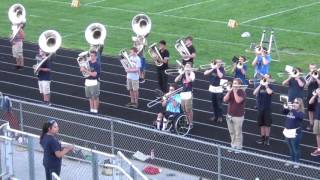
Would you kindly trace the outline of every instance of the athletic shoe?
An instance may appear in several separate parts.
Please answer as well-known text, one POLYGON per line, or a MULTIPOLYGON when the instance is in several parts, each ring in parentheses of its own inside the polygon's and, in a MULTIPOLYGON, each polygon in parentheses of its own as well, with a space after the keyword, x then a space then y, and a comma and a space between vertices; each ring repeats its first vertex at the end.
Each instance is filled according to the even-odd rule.
POLYGON ((218 117, 216 121, 218 122, 222 122, 222 120, 223 122, 222 117, 218 117))
POLYGON ((294 166, 292 167, 296 169, 300 167, 299 166, 298 164, 294 164, 296 165, 292 165, 294 166))
POLYGON ((145 79, 139 79, 139 83, 145 83, 145 79))
POLYGON ((264 144, 265 145, 269 146, 270 144, 270 137, 267 136, 265 139, 264 144))
POLYGON ((263 144, 265 141, 265 137, 263 136, 259 138, 256 142, 258 144, 263 144))
POLYGON ((319 148, 317 149, 313 152, 312 151, 311 156, 320 156, 320 149, 319 148))
POLYGON ((311 131, 312 130, 312 126, 310 125, 309 124, 306 128, 306 130, 311 131))
POLYGON ((128 103, 124 106, 129 107, 131 107, 135 104, 131 102, 128 103))
POLYGON ((289 166, 292 164, 288 162, 287 161, 284 165, 288 167, 289 166))

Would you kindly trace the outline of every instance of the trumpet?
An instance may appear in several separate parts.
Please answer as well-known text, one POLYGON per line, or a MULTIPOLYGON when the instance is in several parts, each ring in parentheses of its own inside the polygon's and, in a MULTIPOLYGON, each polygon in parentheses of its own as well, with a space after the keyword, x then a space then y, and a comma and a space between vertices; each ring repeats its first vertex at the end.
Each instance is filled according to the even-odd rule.
POLYGON ((236 65, 237 70, 238 69, 242 69, 245 63, 249 62, 247 61, 242 62, 238 61, 236 65))
POLYGON ((130 68, 132 68, 136 66, 135 63, 130 60, 130 57, 126 49, 121 49, 119 55, 120 53, 120 59, 121 57, 120 61, 122 65, 126 71, 130 68))
POLYGON ((312 94, 314 95, 312 96, 318 95, 320 98, 320 88, 316 88, 318 89, 314 90, 312 94))
POLYGON ((319 77, 319 73, 320 69, 316 70, 313 71, 308 73, 305 77, 305 81, 308 82, 310 82, 314 77, 314 79, 318 79, 319 77))
POLYGON ((147 106, 149 108, 153 107, 158 104, 162 102, 163 100, 167 100, 174 96, 175 95, 181 92, 182 92, 183 88, 184 87, 181 87, 171 92, 166 93, 166 94, 161 97, 158 97, 154 100, 148 103, 147 106))
POLYGON ((162 66, 163 64, 163 59, 157 47, 157 43, 154 43, 150 46, 149 47, 148 52, 150 56, 153 60, 156 66, 162 66))
MULTIPOLYGON (((175 48, 179 53, 182 57, 189 55, 187 56, 190 56, 191 55, 189 51, 186 46, 183 38, 182 38, 180 39, 179 39, 176 41, 175 48)), ((190 58, 183 58, 184 60, 188 60, 190 58)))

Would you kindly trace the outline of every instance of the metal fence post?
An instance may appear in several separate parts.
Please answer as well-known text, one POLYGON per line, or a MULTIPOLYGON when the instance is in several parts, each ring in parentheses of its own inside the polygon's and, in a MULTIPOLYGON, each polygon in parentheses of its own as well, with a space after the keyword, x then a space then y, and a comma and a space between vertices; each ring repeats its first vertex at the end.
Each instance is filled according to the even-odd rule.
POLYGON ((114 123, 112 119, 110 122, 111 124, 111 128, 110 126, 111 130, 111 138, 110 136, 111 140, 110 138, 111 142, 111 148, 112 154, 115 154, 114 139, 114 123))
POLYGON ((97 180, 99 179, 98 172, 98 167, 97 154, 93 152, 92 153, 92 161, 91 159, 92 167, 92 176, 93 180, 97 180))
POLYGON ((35 170, 34 155, 34 148, 33 137, 29 136, 28 137, 28 155, 29 171, 29 179, 33 179, 31 180, 35 179, 35 170))
POLYGON ((24 120, 23 119, 23 114, 22 103, 23 102, 19 101, 19 107, 20 121, 20 127, 21 131, 25 130, 23 128, 23 124, 24 120))
POLYGON ((221 148, 219 144, 218 147, 218 180, 221 180, 221 148))

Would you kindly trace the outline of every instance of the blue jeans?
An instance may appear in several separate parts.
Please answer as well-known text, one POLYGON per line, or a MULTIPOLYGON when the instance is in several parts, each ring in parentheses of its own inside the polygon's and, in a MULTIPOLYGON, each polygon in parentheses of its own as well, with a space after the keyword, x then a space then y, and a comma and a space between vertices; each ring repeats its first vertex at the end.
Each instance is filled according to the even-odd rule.
POLYGON ((295 162, 299 162, 300 156, 300 144, 302 136, 302 135, 301 131, 299 134, 298 132, 295 138, 286 138, 289 149, 290 154, 291 158, 292 161, 295 162))
POLYGON ((46 168, 45 166, 46 180, 52 180, 52 173, 54 172, 59 176, 60 175, 61 167, 53 168, 46 168))
POLYGON ((211 93, 212 103, 213 110, 214 114, 213 114, 215 118, 223 117, 222 116, 222 106, 223 94, 221 93, 211 93))

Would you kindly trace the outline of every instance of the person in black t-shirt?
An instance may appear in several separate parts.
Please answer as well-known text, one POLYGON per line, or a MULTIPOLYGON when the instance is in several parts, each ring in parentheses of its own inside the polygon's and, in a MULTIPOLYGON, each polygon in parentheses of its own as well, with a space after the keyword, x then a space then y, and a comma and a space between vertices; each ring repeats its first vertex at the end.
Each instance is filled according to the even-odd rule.
POLYGON ((158 81, 160 89, 163 93, 166 93, 168 90, 168 76, 165 72, 166 69, 168 69, 168 64, 169 56, 170 56, 169 52, 166 48, 166 41, 162 40, 159 43, 159 52, 163 60, 162 61, 163 65, 157 67, 158 77, 158 81))
POLYGON ((59 177, 61 169, 62 157, 70 151, 74 149, 74 145, 70 145, 63 147, 62 147, 56 136, 58 134, 59 128, 57 122, 54 120, 49 120, 49 121, 43 124, 41 137, 40 138, 40 143, 44 151, 43 156, 43 164, 45 169, 46 179, 47 180, 51 180, 52 178, 52 174, 53 172, 57 174, 59 177))
POLYGON ((188 36, 185 40, 185 44, 190 54, 191 55, 185 55, 183 58, 182 64, 185 65, 186 65, 187 62, 190 62, 192 66, 194 64, 194 60, 196 56, 196 51, 193 45, 193 38, 190 36, 188 36))
MULTIPOLYGON (((288 94, 289 102, 294 102, 292 101, 296 98, 304 98, 304 88, 305 82, 304 78, 300 77, 299 75, 295 77, 291 74, 287 79, 282 82, 282 85, 287 85, 289 86, 288 90, 288 94)), ((301 73, 301 69, 300 68, 296 68, 297 73, 301 73)))
MULTIPOLYGON (((47 59, 41 66, 39 69, 38 78, 38 83, 40 94, 42 94, 44 103, 50 106, 51 105, 50 100, 50 91, 51 75, 50 71, 52 70, 50 68, 51 64, 50 59, 47 59)), ((39 63, 43 60, 48 56, 43 50, 39 49, 39 53, 36 57, 37 63, 39 63)))
POLYGON ((313 126, 314 122, 315 107, 316 103, 308 104, 310 103, 308 103, 313 95, 312 93, 319 87, 320 87, 320 81, 319 77, 317 78, 314 76, 312 76, 312 72, 316 71, 317 69, 317 68, 316 64, 309 64, 309 73, 310 77, 308 81, 306 81, 306 86, 308 87, 307 96, 306 103, 307 101, 308 106, 307 106, 309 118, 309 124, 306 129, 309 130, 311 130, 313 126))
POLYGON ((259 145, 260 144, 270 145, 269 136, 270 138, 270 129, 272 122, 271 110, 271 106, 273 90, 271 85, 270 84, 270 76, 266 74, 265 76, 264 74, 264 79, 261 80, 259 84, 255 89, 253 93, 257 98, 257 102, 258 116, 257 118, 260 129, 261 138, 260 139, 256 141, 259 145))

